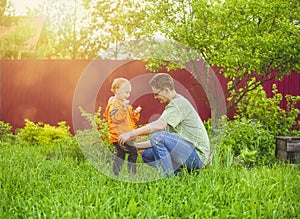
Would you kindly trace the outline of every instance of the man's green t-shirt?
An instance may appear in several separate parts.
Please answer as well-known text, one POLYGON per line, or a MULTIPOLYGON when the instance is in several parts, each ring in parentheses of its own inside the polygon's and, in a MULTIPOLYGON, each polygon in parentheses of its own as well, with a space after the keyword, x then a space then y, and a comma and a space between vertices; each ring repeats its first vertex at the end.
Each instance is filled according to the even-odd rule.
POLYGON ((160 118, 164 120, 164 121, 168 123, 167 129, 166 131, 173 133, 185 140, 193 144, 200 158, 204 165, 206 165, 209 159, 210 153, 210 148, 209 139, 205 128, 201 119, 196 111, 190 102, 184 97, 182 95, 176 94, 176 95, 165 108, 160 118))

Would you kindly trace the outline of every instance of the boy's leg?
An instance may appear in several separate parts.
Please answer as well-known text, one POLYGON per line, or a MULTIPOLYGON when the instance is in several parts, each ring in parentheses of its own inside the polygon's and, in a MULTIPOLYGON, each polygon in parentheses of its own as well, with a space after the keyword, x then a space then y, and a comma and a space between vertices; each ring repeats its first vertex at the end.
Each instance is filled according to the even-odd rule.
POLYGON ((136 163, 138 155, 138 153, 133 141, 128 141, 127 143, 126 141, 123 147, 124 147, 124 150, 127 154, 128 152, 128 173, 131 173, 136 174, 136 163))
POLYGON ((124 162, 125 157, 125 153, 117 142, 112 144, 114 145, 114 154, 113 171, 115 176, 118 176, 122 166, 124 162))

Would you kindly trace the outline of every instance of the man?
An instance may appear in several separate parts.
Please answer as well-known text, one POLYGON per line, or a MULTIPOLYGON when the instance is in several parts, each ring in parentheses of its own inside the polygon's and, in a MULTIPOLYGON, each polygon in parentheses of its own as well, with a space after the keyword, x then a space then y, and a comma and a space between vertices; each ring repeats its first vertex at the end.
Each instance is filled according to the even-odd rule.
POLYGON ((142 158, 144 162, 150 165, 158 167, 166 176, 175 175, 184 167, 191 171, 200 169, 206 165, 209 159, 210 149, 208 136, 202 121, 194 108, 188 100, 175 92, 173 79, 168 73, 159 73, 154 75, 150 81, 150 85, 154 94, 154 98, 158 99, 162 103, 167 104, 160 118, 140 128, 120 135, 118 140, 121 145, 134 137, 151 133, 149 141, 139 143, 135 144, 137 148, 146 148, 142 154, 142 158))

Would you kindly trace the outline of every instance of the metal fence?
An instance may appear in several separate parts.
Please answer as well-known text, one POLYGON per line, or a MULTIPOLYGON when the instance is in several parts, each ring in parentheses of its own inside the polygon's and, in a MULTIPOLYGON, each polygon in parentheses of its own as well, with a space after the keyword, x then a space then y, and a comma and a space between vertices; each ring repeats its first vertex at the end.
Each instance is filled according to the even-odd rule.
MULTIPOLYGON (((148 81, 152 74, 145 68, 145 64, 141 61, 79 60, 0 60, 1 107, 0 114, 0 120, 11 124, 14 129, 24 127, 24 118, 34 122, 41 122, 52 125, 56 125, 61 121, 66 121, 73 131, 74 125, 74 121, 82 120, 82 116, 80 115, 79 106, 88 112, 92 113, 100 107, 104 108, 108 99, 112 94, 110 88, 113 79, 117 77, 125 77, 131 80, 132 84, 132 91, 130 99, 131 103, 134 107, 141 105, 143 109, 141 113, 141 118, 138 124, 144 124, 157 118, 162 111, 164 106, 154 99, 148 81)), ((174 77, 177 91, 190 98, 202 119, 207 120, 211 115, 211 111, 208 100, 204 91, 191 74, 186 70, 183 69, 169 72, 174 77)), ((271 81, 265 84, 264 87, 268 95, 272 95, 272 84, 276 83, 280 93, 284 94, 300 95, 300 74, 295 72, 281 81, 271 81)), ((225 89, 227 81, 218 75, 222 88, 225 89)))

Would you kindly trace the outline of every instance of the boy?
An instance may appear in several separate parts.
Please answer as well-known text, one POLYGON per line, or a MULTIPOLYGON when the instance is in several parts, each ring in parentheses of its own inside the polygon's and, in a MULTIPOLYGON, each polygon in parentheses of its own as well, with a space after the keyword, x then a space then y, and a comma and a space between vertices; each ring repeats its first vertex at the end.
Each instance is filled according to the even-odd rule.
POLYGON ((118 143, 118 139, 119 135, 126 132, 131 131, 135 129, 135 123, 139 120, 140 116, 141 107, 139 106, 134 111, 132 106, 128 104, 128 99, 130 95, 131 89, 131 84, 127 79, 123 78, 117 78, 112 82, 111 90, 115 95, 109 99, 108 104, 105 111, 105 115, 108 123, 110 139, 114 146, 114 154, 113 171, 115 176, 118 176, 121 168, 124 162, 125 156, 128 153, 128 172, 134 175, 136 174, 136 162, 138 155, 137 150, 134 144, 133 140, 126 141, 122 146, 118 143))

